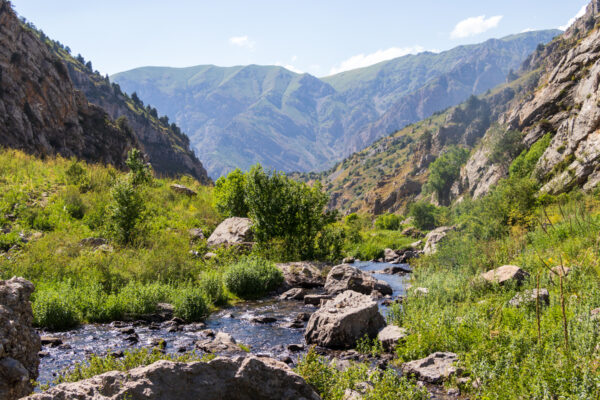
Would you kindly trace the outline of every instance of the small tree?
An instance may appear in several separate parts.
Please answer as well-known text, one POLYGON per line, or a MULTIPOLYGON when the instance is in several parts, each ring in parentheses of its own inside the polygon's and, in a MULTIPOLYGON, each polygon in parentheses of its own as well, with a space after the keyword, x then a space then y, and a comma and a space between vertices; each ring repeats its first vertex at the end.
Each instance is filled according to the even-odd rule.
POLYGON ((134 148, 128 152, 126 164, 130 170, 130 178, 133 185, 147 184, 152 182, 152 170, 149 164, 145 162, 143 155, 138 149, 134 148))
POLYGON ((427 230, 435 228, 436 222, 436 212, 437 210, 435 206, 427 202, 422 201, 420 202, 413 203, 410 207, 409 215, 414 218, 414 225, 419 229, 427 230))
POLYGON ((226 177, 221 177, 216 181, 214 191, 215 205, 220 214, 226 217, 248 217, 248 206, 245 197, 246 177, 238 167, 226 177))
POLYGON ((130 180, 121 180, 113 187, 112 194, 113 201, 108 210, 111 233, 120 244, 129 244, 133 242, 137 234, 139 225, 142 221, 145 208, 142 197, 130 180))
POLYGON ((452 147, 432 163, 430 167, 430 174, 426 188, 429 192, 433 192, 437 195, 438 201, 442 204, 447 204, 449 201, 450 190, 453 184, 460 174, 460 168, 466 161, 469 154, 468 150, 457 147, 452 147))

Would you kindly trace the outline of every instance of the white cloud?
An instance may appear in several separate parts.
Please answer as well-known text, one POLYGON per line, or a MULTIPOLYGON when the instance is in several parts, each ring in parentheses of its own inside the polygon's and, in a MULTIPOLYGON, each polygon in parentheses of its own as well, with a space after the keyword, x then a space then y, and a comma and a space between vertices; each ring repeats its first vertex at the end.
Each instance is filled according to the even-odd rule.
POLYGON ((250 49, 250 50, 254 49, 256 43, 254 41, 250 40, 248 36, 238 36, 234 37, 231 37, 229 40, 230 44, 241 47, 250 49))
POLYGON ((292 62, 296 62, 298 60, 298 56, 297 55, 293 55, 295 56, 292 56, 292 62))
POLYGON ((303 74, 305 72, 292 65, 288 64, 284 64, 278 61, 278 62, 275 63, 276 66, 279 66, 284 68, 295 73, 299 74, 303 74))
POLYGON ((485 14, 480 16, 468 18, 459 22, 451 33, 451 38, 456 39, 477 35, 497 27, 504 16, 493 16, 486 19, 485 14))
POLYGON ((565 25, 558 27, 558 29, 565 31, 579 18, 583 16, 585 14, 587 7, 587 5, 584 5, 575 16, 568 21, 565 25))
POLYGON ((527 28, 523 30, 522 29, 521 33, 525 33, 534 31, 534 29, 532 28, 527 28))
POLYGON ((385 50, 379 50, 370 54, 360 54, 353 56, 342 62, 337 66, 331 68, 330 73, 331 75, 342 72, 354 69, 366 67, 384 61, 404 56, 410 54, 417 54, 426 50, 420 46, 414 46, 412 47, 399 48, 395 47, 389 48, 385 50))

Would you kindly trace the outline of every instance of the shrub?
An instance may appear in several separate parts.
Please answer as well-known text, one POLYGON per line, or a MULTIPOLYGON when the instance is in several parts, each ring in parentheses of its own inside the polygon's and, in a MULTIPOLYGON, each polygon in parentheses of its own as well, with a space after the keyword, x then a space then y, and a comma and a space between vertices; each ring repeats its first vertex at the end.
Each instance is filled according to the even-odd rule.
POLYGON ((224 287, 223 276, 219 272, 215 271, 207 271, 202 274, 198 283, 199 288, 201 289, 211 303, 217 305, 223 304, 227 302, 227 296, 225 292, 224 287))
POLYGON ((78 325, 79 321, 76 310, 63 293, 52 290, 44 290, 35 294, 35 299, 33 303, 34 323, 38 326, 53 330, 66 330, 74 327, 78 325))
POLYGON ((70 185, 62 195, 62 199, 64 206, 65 211, 73 218, 78 219, 83 219, 86 209, 78 189, 70 185))
POLYGON ((450 190, 454 182, 459 176, 461 167, 467 160, 470 151, 457 147, 451 147, 448 151, 436 159, 429 167, 430 173, 426 187, 428 191, 436 193, 439 202, 443 204, 449 203, 449 198, 450 190))
POLYGON ((145 207, 141 196, 137 189, 127 180, 122 180, 115 185, 112 191, 113 202, 109 207, 108 213, 111 224, 111 232, 120 244, 129 244, 136 238, 138 227, 142 219, 142 213, 145 207))
POLYGON ((131 181, 134 185, 147 184, 152 182, 152 171, 150 165, 144 161, 143 154, 139 150, 134 148, 128 152, 126 164, 130 170, 130 177, 131 181))
POLYGON ((412 204, 409 209, 409 214, 414 220, 414 225, 419 229, 426 230, 433 229, 436 224, 436 214, 437 210, 435 206, 429 203, 424 201, 420 201, 412 204))
POLYGON ((19 236, 16 231, 4 234, 0 234, 0 251, 7 251, 14 246, 19 244, 21 241, 19 236))
POLYGON ((65 172, 66 180, 68 184, 78 187, 81 192, 87 192, 90 188, 90 178, 88 174, 86 169, 77 160, 73 160, 70 165, 65 172))
POLYGON ((375 227, 378 229, 392 230, 396 230, 400 228, 401 221, 401 217, 397 215, 393 214, 385 214, 377 217, 375 223, 375 227))
POLYGON ((176 294, 174 303, 175 307, 175 315, 181 318, 187 322, 194 322, 201 321, 209 315, 209 309, 206 298, 202 290, 198 288, 185 288, 181 289, 178 289, 178 293, 176 294))
POLYGON ((259 258, 251 257, 242 259, 227 270, 224 277, 226 287, 234 294, 245 299, 259 297, 277 288, 283 281, 283 277, 281 271, 271 262, 259 258))
POLYGON ((248 206, 246 202, 245 192, 246 184, 246 177, 242 171, 238 168, 237 168, 225 177, 220 177, 215 183, 214 196, 216 209, 225 217, 248 217, 248 206))
POLYGON ((531 177, 531 175, 537 163, 551 142, 552 136, 551 134, 547 134, 535 143, 527 150, 525 150, 514 160, 509 169, 510 175, 519 178, 531 177))

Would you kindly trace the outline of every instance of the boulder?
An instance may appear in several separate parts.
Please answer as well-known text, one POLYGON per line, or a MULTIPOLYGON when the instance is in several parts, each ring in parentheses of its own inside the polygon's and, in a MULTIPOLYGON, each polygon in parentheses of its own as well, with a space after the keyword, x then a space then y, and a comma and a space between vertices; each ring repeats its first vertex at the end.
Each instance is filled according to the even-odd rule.
POLYGON ((518 307, 529 304, 535 304, 538 298, 541 305, 545 306, 549 305, 549 294, 548 290, 544 288, 539 290, 537 289, 527 290, 522 293, 517 294, 509 301, 509 305, 514 307, 518 307))
POLYGON ((327 277, 325 284, 325 288, 326 292, 333 295, 349 290, 365 294, 370 294, 374 291, 378 291, 384 295, 391 295, 393 291, 389 284, 383 281, 377 280, 369 274, 363 272, 358 269, 347 264, 342 264, 332 268, 327 277))
POLYGON ((197 193, 193 190, 183 185, 177 184, 173 184, 169 187, 171 187, 171 189, 177 193, 183 194, 191 197, 197 195, 197 193))
POLYGON ((79 244, 82 246, 97 247, 99 247, 103 245, 108 245, 108 240, 103 238, 95 237, 90 237, 88 238, 82 239, 79 244))
POLYGON ((414 227, 411 226, 406 228, 401 232, 402 235, 407 237, 418 238, 422 236, 422 233, 414 227))
POLYGON ((384 251, 384 261, 387 262, 391 262, 395 260, 400 256, 397 251, 393 250, 389 248, 386 248, 384 251))
POLYGON ((326 283, 322 273, 322 265, 317 263, 307 262, 294 262, 290 263, 275 264, 282 273, 284 278, 284 283, 285 287, 292 288, 298 287, 309 288, 321 287, 326 283))
POLYGON ((30 301, 30 297, 34 290, 34 285, 23 278, 13 278, 5 281, 0 281, 0 399, 6 399, 10 400, 20 398, 27 395, 33 391, 32 381, 36 381, 38 374, 39 358, 38 354, 41 350, 41 343, 39 335, 33 328, 33 314, 30 301))
POLYGON ((206 239, 205 238, 202 228, 193 228, 188 231, 188 232, 192 240, 193 241, 206 239))
POLYGON ((232 217, 223 221, 210 236, 207 242, 209 246, 227 246, 251 242, 252 240, 252 221, 248 218, 232 217))
POLYGON ((206 362, 181 363, 168 361, 159 361, 148 366, 133 369, 125 372, 113 371, 74 383, 63 383, 45 392, 28 397, 29 400, 73 399, 82 400, 92 399, 169 400, 194 400, 198 399, 209 400, 251 400, 256 399, 271 400, 316 400, 321 399, 311 386, 285 364, 271 358, 250 356, 231 359, 219 358, 206 362))
POLYGON ((530 275, 528 273, 517 266, 511 265, 505 265, 493 270, 488 271, 485 273, 481 274, 481 278, 490 283, 497 283, 501 285, 507 282, 514 281, 519 283, 524 279, 530 275))
POLYGON ((222 332, 218 332, 213 336, 209 334, 207 339, 198 341, 196 344, 196 348, 200 350, 208 353, 223 354, 242 353, 243 351, 234 338, 230 335, 226 333, 222 332))
POLYGON ((440 242, 446 237, 449 232, 454 230, 454 227, 442 226, 444 227, 439 227, 433 230, 426 235, 425 238, 424 254, 429 255, 433 254, 437 251, 437 247, 440 242))
POLYGON ((398 343, 398 341, 404 339, 407 335, 406 329, 393 325, 388 325, 383 329, 379 332, 377 338, 382 344, 383 348, 387 351, 391 351, 395 348, 398 343))
POLYGON ((324 300, 329 300, 333 297, 331 295, 321 294, 314 294, 310 295, 305 295, 304 298, 304 304, 311 305, 320 306, 321 302, 324 300))
POLYGON ((388 267, 382 270, 373 271, 374 273, 392 275, 404 275, 412 272, 412 271, 408 266, 398 265, 393 265, 395 266, 388 267))
POLYGON ((357 340, 366 335, 374 338, 385 325, 385 320, 379 312, 377 303, 368 296, 354 291, 347 290, 328 302, 311 316, 305 330, 305 339, 307 343, 332 348, 348 348, 354 346, 357 340))
POLYGON ((301 288, 293 288, 289 290, 280 295, 279 299, 282 300, 303 300, 304 298, 308 293, 307 289, 301 288))
POLYGON ((354 257, 348 257, 344 258, 342 262, 345 264, 351 264, 355 262, 356 261, 354 257))
POLYGON ((440 383, 459 372, 458 368, 454 365, 457 360, 458 362, 458 357, 455 353, 445 352, 436 352, 425 358, 408 362, 402 365, 402 372, 406 375, 410 375, 414 376, 419 380, 434 384, 440 383))

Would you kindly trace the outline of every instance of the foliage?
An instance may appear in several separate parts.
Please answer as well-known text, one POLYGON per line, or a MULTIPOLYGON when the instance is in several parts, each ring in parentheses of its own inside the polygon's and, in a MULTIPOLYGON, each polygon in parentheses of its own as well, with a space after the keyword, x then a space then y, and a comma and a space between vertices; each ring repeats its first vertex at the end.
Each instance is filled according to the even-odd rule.
POLYGON ((65 330, 73 327, 78 324, 78 319, 73 305, 68 302, 68 299, 55 292, 47 292, 36 295, 35 301, 33 305, 33 310, 35 318, 34 323, 38 326, 42 326, 52 330, 65 330))
POLYGON ((143 217, 144 203, 139 191, 129 180, 122 180, 115 185, 112 191, 113 202, 109 207, 109 221, 111 233, 120 244, 131 244, 136 238, 143 217))
POLYGON ((535 166, 551 142, 552 136, 551 134, 547 134, 532 145, 529 149, 523 150, 521 154, 513 161, 509 168, 510 176, 521 178, 531 177, 534 170, 535 166))
POLYGON ((187 322, 196 322, 201 321, 209 315, 209 310, 204 291, 199 288, 180 288, 175 296, 175 315, 187 322))
POLYGON ((347 241, 346 246, 346 251, 347 255, 363 260, 376 260, 383 257, 385 248, 400 249, 408 248, 414 239, 402 235, 399 231, 379 230, 365 230, 360 233, 360 239, 357 241, 347 241))
POLYGON ((458 147, 451 147, 448 151, 436 159, 429 167, 430 173, 427 185, 427 189, 432 192, 436 193, 439 203, 448 204, 448 199, 452 185, 459 176, 461 167, 467 160, 469 154, 468 150, 458 147))
POLYGON ((131 181, 134 186, 151 183, 153 177, 151 168, 148 163, 144 162, 144 158, 142 153, 138 149, 134 148, 128 152, 126 163, 127 166, 130 170, 131 181))
POLYGON ((375 221, 375 227, 378 229, 392 230, 396 230, 400 228, 402 219, 401 216, 395 215, 397 214, 393 214, 387 213, 389 214, 384 214, 377 217, 375 221))
POLYGON ((216 209, 225 217, 247 217, 249 212, 246 200, 246 176, 238 167, 225 177, 220 177, 215 183, 214 196, 216 209))
POLYGON ((419 229, 425 230, 429 230, 435 228, 436 224, 436 220, 437 208, 429 202, 423 201, 419 201, 410 205, 409 212, 409 216, 413 218, 413 224, 419 229))
POLYGON ((493 141, 491 146, 490 159, 491 162, 497 164, 504 164, 509 163, 523 151, 524 146, 522 142, 523 135, 521 132, 514 130, 505 130, 498 126, 493 126, 488 132, 493 141))
POLYGON ((202 273, 199 280, 198 285, 199 287, 210 301, 213 304, 217 305, 221 305, 227 302, 227 295, 224 289, 224 282, 222 274, 216 271, 209 270, 202 273))
POLYGON ((234 294, 244 299, 255 298, 259 297, 277 288, 283 281, 283 277, 281 271, 272 263, 266 260, 254 257, 247 257, 242 259, 232 266, 225 272, 224 281, 227 288, 234 294))

